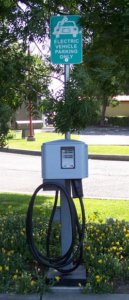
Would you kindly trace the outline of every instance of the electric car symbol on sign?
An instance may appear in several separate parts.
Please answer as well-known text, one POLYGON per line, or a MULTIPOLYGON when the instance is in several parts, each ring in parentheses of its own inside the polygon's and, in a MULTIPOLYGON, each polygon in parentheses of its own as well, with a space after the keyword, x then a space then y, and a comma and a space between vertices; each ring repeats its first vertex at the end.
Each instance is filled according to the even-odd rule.
POLYGON ((54 30, 53 34, 56 35, 57 39, 60 35, 67 34, 72 34, 74 38, 75 37, 76 37, 79 32, 78 28, 75 23, 74 21, 68 21, 68 18, 66 17, 64 17, 61 22, 60 20, 55 27, 54 30))

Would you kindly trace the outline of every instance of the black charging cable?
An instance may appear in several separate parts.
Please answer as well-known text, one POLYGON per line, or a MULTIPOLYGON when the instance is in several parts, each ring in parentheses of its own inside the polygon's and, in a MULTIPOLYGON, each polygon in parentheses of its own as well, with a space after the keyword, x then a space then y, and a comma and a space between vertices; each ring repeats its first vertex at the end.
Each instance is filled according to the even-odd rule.
MULTIPOLYGON (((36 260, 41 264, 50 268, 54 268, 60 272, 66 274, 76 269, 80 264, 82 259, 83 251, 83 244, 85 228, 85 212, 83 203, 81 195, 78 195, 79 200, 81 209, 81 214, 82 224, 80 224, 75 206, 73 200, 63 185, 50 182, 45 182, 39 186, 35 191, 32 196, 30 201, 27 213, 26 222, 26 229, 27 241, 31 252, 36 260), (71 243, 68 249, 65 254, 57 257, 50 257, 50 240, 52 229, 52 225, 54 220, 54 216, 56 211, 58 199, 59 192, 63 193, 68 203, 70 213, 71 221, 71 228, 72 236, 71 243), (38 250, 34 240, 33 229, 33 211, 35 200, 37 195, 40 190, 51 190, 55 190, 55 199, 53 207, 49 221, 46 240, 46 255, 44 255, 38 250), (76 245, 77 239, 78 235, 78 245, 76 245)), ((78 193, 78 188, 75 181, 73 179, 72 183, 77 195, 78 193)))

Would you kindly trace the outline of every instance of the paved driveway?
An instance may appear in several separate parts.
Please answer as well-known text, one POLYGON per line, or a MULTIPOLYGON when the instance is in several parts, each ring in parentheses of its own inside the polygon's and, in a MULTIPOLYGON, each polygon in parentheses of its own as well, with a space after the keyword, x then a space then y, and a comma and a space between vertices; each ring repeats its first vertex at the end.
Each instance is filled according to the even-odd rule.
MULTIPOLYGON (((83 180, 84 194, 87 197, 106 198, 125 199, 129 199, 129 161, 113 161, 93 160, 89 160, 89 177, 83 180)), ((36 187, 42 183, 41 172, 41 157, 37 156, 22 155, 18 154, 2 153, 1 151, 0 156, 0 192, 15 192, 28 193, 32 194, 36 187)))
POLYGON ((129 145, 129 128, 122 128, 118 127, 108 128, 102 128, 90 127, 80 132, 80 139, 88 144, 94 145, 92 144, 105 145, 129 145))

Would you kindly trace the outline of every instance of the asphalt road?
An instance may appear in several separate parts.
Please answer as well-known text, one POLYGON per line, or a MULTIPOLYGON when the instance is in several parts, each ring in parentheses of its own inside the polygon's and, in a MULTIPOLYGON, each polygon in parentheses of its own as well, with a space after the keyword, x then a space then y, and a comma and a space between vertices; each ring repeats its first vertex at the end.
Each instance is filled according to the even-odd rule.
MULTIPOLYGON (((129 199, 129 161, 113 161, 93 160, 89 160, 89 177, 83 180, 84 196, 94 198, 129 199)), ((0 192, 7 192, 28 193, 32 194, 38 185, 42 184, 41 171, 41 157, 25 155, 5 153, 0 152, 0 192)))

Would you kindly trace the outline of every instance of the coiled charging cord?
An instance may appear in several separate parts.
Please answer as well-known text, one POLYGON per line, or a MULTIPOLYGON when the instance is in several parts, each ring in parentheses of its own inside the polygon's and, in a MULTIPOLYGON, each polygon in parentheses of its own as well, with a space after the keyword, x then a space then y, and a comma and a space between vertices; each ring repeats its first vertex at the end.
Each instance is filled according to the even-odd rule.
MULTIPOLYGON (((78 217, 75 205, 73 200, 63 185, 50 182, 45 182, 39 186, 35 191, 32 196, 30 201, 27 213, 26 222, 26 230, 27 240, 30 250, 34 257, 40 264, 57 270, 62 273, 66 274, 76 269, 80 264, 82 259, 83 251, 83 244, 85 228, 85 212, 83 203, 82 198, 78 195, 79 200, 81 209, 81 214, 82 224, 79 223, 78 217), (50 239, 55 212, 57 207, 58 197, 59 192, 63 193, 68 203, 70 213, 71 221, 71 230, 72 234, 71 243, 67 252, 63 255, 56 257, 50 257, 50 239), (51 190, 55 190, 55 199, 48 226, 46 241, 46 255, 44 255, 38 250, 34 240, 33 229, 33 212, 36 196, 40 190, 51 190), (77 237, 78 235, 78 245, 76 245, 77 237)), ((77 195, 78 191, 76 185, 76 183, 73 179, 72 182, 77 195)))

